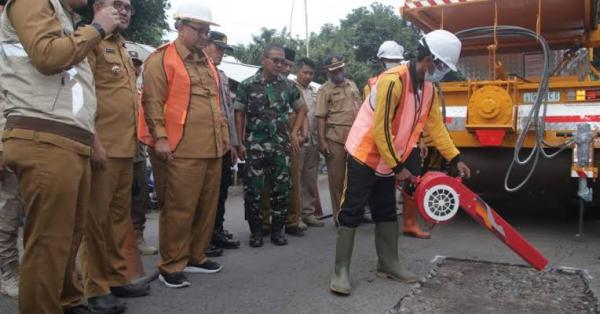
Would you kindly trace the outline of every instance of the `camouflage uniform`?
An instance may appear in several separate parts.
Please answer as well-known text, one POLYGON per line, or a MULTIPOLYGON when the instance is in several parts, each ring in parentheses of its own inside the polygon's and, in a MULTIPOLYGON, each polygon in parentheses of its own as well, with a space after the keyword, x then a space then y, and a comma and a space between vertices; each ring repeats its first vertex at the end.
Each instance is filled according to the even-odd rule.
POLYGON ((270 178, 273 187, 270 194, 273 221, 284 221, 289 205, 289 194, 291 187, 289 167, 291 149, 288 122, 288 114, 291 107, 295 112, 305 105, 298 90, 291 81, 279 76, 270 82, 265 82, 260 68, 257 73, 240 84, 236 94, 235 111, 244 111, 246 115, 245 134, 245 144, 247 151, 247 156, 245 168, 244 187, 245 217, 249 222, 259 222, 261 218, 260 208, 261 194, 266 177, 270 178))

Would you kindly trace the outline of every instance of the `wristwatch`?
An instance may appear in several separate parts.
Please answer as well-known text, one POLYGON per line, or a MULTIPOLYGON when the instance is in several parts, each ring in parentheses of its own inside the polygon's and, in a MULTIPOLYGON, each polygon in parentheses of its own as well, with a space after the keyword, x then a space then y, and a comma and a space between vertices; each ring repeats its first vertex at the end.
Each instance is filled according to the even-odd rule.
POLYGON ((91 23, 91 24, 100 34, 102 39, 104 39, 106 37, 106 33, 104 29, 99 23, 95 22, 91 23))

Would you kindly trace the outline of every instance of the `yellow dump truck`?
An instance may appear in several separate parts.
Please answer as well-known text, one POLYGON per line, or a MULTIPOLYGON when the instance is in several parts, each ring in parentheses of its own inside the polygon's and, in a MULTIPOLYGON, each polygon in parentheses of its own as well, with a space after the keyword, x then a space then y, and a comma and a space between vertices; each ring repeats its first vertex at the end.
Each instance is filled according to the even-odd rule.
POLYGON ((508 191, 518 190, 519 194, 529 194, 575 200, 578 196, 588 204, 593 204, 600 195, 596 181, 600 150, 600 74, 592 64, 594 48, 600 46, 600 32, 597 26, 597 0, 407 0, 400 9, 402 17, 425 32, 437 29, 445 29, 456 34, 462 41, 463 47, 459 69, 465 79, 441 84, 445 106, 446 123, 451 135, 463 153, 465 159, 476 171, 469 185, 480 193, 509 196, 508 191), (531 179, 522 184, 531 171, 531 179))

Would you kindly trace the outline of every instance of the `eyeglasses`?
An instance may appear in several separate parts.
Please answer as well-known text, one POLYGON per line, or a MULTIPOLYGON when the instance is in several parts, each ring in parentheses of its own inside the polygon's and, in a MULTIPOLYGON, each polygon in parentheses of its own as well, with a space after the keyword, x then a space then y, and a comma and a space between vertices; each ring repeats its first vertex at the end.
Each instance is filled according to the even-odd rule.
POLYGON ((207 36, 210 30, 210 28, 206 27, 197 27, 193 26, 190 24, 184 24, 186 25, 195 31, 200 35, 205 35, 207 36))
POLYGON ((448 65, 439 59, 438 58, 434 58, 433 61, 435 66, 438 70, 443 71, 449 70, 449 69, 448 65))
POLYGON ((135 14, 135 9, 130 5, 117 0, 113 2, 113 7, 118 11, 124 11, 133 15, 135 14))
POLYGON ((272 62, 277 65, 284 65, 285 63, 285 59, 281 58, 274 57, 272 58, 267 58, 271 60, 271 62, 272 62))

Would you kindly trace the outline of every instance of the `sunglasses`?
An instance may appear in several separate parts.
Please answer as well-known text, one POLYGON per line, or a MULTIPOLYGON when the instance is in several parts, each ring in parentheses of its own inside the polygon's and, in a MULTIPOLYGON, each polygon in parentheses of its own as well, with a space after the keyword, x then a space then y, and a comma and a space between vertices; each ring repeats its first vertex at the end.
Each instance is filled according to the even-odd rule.
POLYGON ((285 59, 281 58, 274 57, 272 58, 267 58, 272 62, 277 65, 284 65, 285 63, 285 59))
POLYGON ((135 10, 131 5, 123 3, 124 2, 118 1, 114 1, 113 3, 113 7, 118 11, 124 11, 133 15, 135 14, 135 10))

